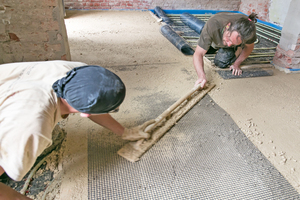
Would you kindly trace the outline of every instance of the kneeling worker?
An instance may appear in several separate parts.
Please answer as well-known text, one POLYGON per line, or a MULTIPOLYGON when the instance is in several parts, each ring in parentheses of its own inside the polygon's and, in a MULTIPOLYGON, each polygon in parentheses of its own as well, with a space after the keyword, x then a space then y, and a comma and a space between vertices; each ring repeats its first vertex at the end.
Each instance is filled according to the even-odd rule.
POLYGON ((246 58, 250 55, 254 48, 254 43, 257 39, 256 34, 256 28, 255 24, 257 15, 253 13, 247 17, 248 16, 238 13, 222 12, 214 15, 206 22, 201 32, 195 52, 193 56, 193 62, 198 78, 195 85, 201 84, 202 87, 204 87, 207 81, 205 76, 203 58, 205 54, 209 54, 214 53, 218 50, 214 61, 217 66, 221 68, 229 67, 232 71, 232 75, 241 75, 242 71, 239 66, 246 58))
MULTIPOLYGON (((20 181, 33 166, 38 156, 48 147, 52 144, 52 132, 57 123, 61 120, 65 118, 71 113, 80 113, 80 117, 87 117, 96 123, 112 131, 123 139, 132 141, 149 138, 149 134, 142 131, 137 128, 129 129, 125 128, 108 114, 117 111, 125 96, 125 86, 121 79, 114 73, 102 67, 79 62, 59 61, 46 61, 44 62, 29 62, 13 63, 0 65, 0 176, 5 172, 11 178, 16 181, 20 181)), ((31 199, 24 196, 2 183, 0 183, 0 200, 25 199, 31 199)))

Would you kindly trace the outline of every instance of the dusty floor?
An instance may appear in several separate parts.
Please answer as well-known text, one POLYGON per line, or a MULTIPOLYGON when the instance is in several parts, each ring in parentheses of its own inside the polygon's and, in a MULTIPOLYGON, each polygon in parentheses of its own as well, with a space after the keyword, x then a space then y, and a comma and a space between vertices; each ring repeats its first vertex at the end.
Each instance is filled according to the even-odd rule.
MULTIPOLYGON (((164 101, 168 101, 171 105, 193 87, 196 77, 192 62, 192 57, 183 55, 166 39, 159 32, 160 25, 149 12, 135 11, 68 11, 65 19, 71 52, 72 60, 84 62, 90 64, 96 64, 109 69, 119 75, 127 87, 127 96, 118 113, 112 115, 121 123, 127 127, 137 126, 147 120, 156 118, 156 116, 149 117, 148 112, 164 101), (152 95, 157 95, 159 100, 151 105, 144 104, 144 100, 152 95)), ((206 71, 209 81, 215 83, 216 87, 209 94, 224 110, 228 112, 236 123, 250 139, 296 189, 300 193, 300 109, 299 105, 300 99, 300 74, 286 74, 275 69, 273 76, 267 77, 227 80, 221 79, 217 73, 207 66, 206 71)), ((59 172, 56 179, 61 181, 61 185, 50 196, 56 195, 55 199, 87 199, 87 138, 88 130, 95 129, 107 131, 88 120, 82 118, 78 115, 73 115, 61 123, 68 134, 64 149, 62 160, 59 166, 59 172)))

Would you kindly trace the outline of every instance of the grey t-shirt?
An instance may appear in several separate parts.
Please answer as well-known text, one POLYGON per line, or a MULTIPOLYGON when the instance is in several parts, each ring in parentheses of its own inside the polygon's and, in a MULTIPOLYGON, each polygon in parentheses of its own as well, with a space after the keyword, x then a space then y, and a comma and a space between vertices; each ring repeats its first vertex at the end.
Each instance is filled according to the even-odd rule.
MULTIPOLYGON (((225 26, 230 22, 232 22, 242 17, 247 18, 248 18, 246 15, 238 13, 222 12, 221 12, 214 15, 208 20, 203 28, 198 41, 198 45, 203 48, 203 49, 208 50, 210 46, 211 46, 216 49, 229 47, 223 44, 223 31, 225 26)), ((255 33, 255 37, 245 42, 247 44, 251 44, 255 42, 256 38, 256 34, 255 33)))

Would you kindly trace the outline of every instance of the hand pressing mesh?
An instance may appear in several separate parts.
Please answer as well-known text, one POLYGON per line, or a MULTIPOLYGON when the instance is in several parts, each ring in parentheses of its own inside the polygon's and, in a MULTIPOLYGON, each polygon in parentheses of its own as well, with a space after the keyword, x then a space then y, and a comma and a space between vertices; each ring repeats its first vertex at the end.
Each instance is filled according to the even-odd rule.
POLYGON ((125 128, 124 132, 121 137, 123 140, 136 141, 142 139, 148 139, 150 138, 150 134, 146 132, 145 133, 145 128, 151 124, 152 124, 156 121, 153 120, 150 120, 139 126, 131 128, 125 128))

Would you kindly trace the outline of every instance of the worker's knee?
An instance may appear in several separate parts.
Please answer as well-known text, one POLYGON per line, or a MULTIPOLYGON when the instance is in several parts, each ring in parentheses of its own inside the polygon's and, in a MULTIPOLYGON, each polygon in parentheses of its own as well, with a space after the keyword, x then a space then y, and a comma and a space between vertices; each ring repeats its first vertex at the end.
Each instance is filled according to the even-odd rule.
POLYGON ((217 53, 214 60, 214 64, 220 68, 225 68, 231 65, 236 59, 236 57, 235 52, 233 48, 220 48, 217 53))

